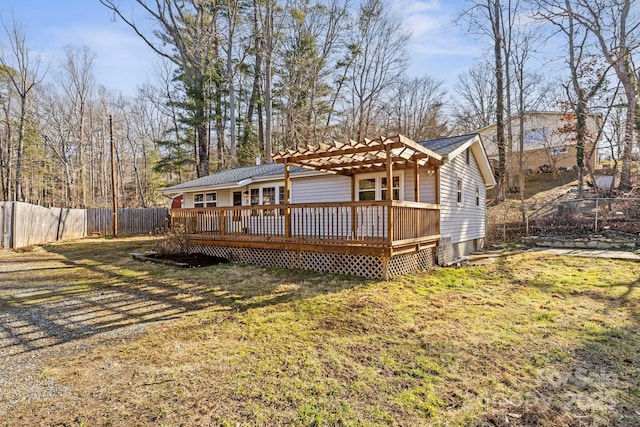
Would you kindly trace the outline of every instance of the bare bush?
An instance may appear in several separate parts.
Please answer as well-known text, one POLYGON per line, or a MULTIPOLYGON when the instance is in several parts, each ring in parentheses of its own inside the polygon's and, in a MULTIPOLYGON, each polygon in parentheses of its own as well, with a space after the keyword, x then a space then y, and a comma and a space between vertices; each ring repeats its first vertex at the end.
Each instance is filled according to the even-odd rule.
POLYGON ((190 236, 183 224, 178 224, 173 226, 168 233, 166 238, 154 245, 153 249, 157 255, 163 256, 168 255, 186 255, 188 252, 188 246, 190 242, 190 236))

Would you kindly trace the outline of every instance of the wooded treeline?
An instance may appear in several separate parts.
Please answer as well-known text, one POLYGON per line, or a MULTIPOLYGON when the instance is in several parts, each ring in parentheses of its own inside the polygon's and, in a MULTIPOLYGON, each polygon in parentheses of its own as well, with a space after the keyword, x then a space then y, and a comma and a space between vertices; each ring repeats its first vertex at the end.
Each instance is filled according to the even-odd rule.
MULTIPOLYGON (((498 141, 505 153, 521 150, 524 135, 513 135, 509 118, 525 111, 565 109, 572 122, 568 129, 583 147, 596 135, 586 135, 580 126, 586 113, 601 113, 606 120, 611 155, 623 161, 623 179, 637 145, 635 136, 640 126, 637 104, 640 96, 633 59, 638 43, 638 20, 631 0, 615 0, 593 4, 586 0, 468 0, 458 23, 476 35, 480 59, 459 77, 452 94, 447 94, 444 83, 427 75, 416 77, 407 74, 410 35, 383 0, 368 0, 355 5, 346 0, 253 0, 249 1, 173 0, 100 1, 115 18, 124 21, 161 58, 156 75, 129 98, 109 92, 93 76, 94 53, 85 47, 67 47, 64 59, 43 65, 28 47, 26 31, 15 22, 4 24, 0 62, 0 171, 2 199, 69 207, 109 206, 110 198, 109 115, 112 119, 120 203, 124 206, 147 206, 159 202, 156 189, 222 169, 269 160, 274 151, 303 144, 403 133, 415 141, 471 131, 499 122, 498 141), (552 39, 559 51, 543 60, 552 62, 558 71, 552 75, 539 70, 545 64, 537 52, 552 39)), ((500 185, 518 176, 518 165, 508 165, 501 155, 500 185)))

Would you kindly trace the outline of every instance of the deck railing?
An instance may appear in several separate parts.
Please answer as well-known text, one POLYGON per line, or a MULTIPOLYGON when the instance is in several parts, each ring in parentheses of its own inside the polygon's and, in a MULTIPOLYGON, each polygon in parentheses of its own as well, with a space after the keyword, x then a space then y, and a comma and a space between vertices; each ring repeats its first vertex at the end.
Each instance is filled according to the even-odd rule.
POLYGON ((173 227, 183 227, 186 233, 196 235, 201 240, 254 241, 266 241, 294 243, 337 245, 341 244, 360 245, 391 246, 438 239, 439 233, 439 206, 430 204, 396 201, 370 201, 364 202, 308 203, 282 205, 264 205, 206 208, 173 209, 171 215, 173 227))

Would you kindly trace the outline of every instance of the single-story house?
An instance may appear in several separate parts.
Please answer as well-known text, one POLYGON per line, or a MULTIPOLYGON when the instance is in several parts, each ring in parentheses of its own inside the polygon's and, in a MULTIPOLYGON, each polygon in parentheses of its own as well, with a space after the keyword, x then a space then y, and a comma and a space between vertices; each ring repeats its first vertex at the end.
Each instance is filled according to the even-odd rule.
POLYGON ((454 260, 483 247, 486 227, 486 189, 495 185, 494 177, 485 151, 477 133, 416 143, 401 135, 361 141, 337 142, 278 152, 273 157, 274 163, 235 168, 163 189, 162 193, 168 196, 183 195, 182 208, 171 210, 172 227, 182 227, 190 236, 190 250, 260 265, 307 269, 385 279, 433 266, 438 255, 441 263, 454 260))

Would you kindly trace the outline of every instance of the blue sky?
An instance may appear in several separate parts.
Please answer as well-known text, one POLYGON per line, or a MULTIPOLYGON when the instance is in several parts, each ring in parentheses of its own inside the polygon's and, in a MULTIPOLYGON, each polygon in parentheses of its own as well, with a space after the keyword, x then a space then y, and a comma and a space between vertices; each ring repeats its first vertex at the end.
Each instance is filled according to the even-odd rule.
MULTIPOLYGON (((3 21, 10 24, 13 18, 26 29, 27 45, 33 51, 41 53, 43 63, 60 56, 65 46, 88 46, 96 55, 94 74, 97 82, 111 90, 120 91, 125 95, 134 95, 136 87, 150 79, 158 60, 155 54, 124 24, 114 19, 107 9, 96 0, 0 0, 0 15, 3 21)), ((446 82, 447 87, 452 87, 458 74, 470 66, 474 59, 482 54, 482 49, 474 37, 465 34, 464 29, 453 25, 453 21, 458 15, 464 4, 464 0, 387 0, 402 19, 404 28, 412 33, 409 50, 410 74, 418 76, 427 74, 446 82)), ((2 33, 0 44, 6 39, 2 33)))

